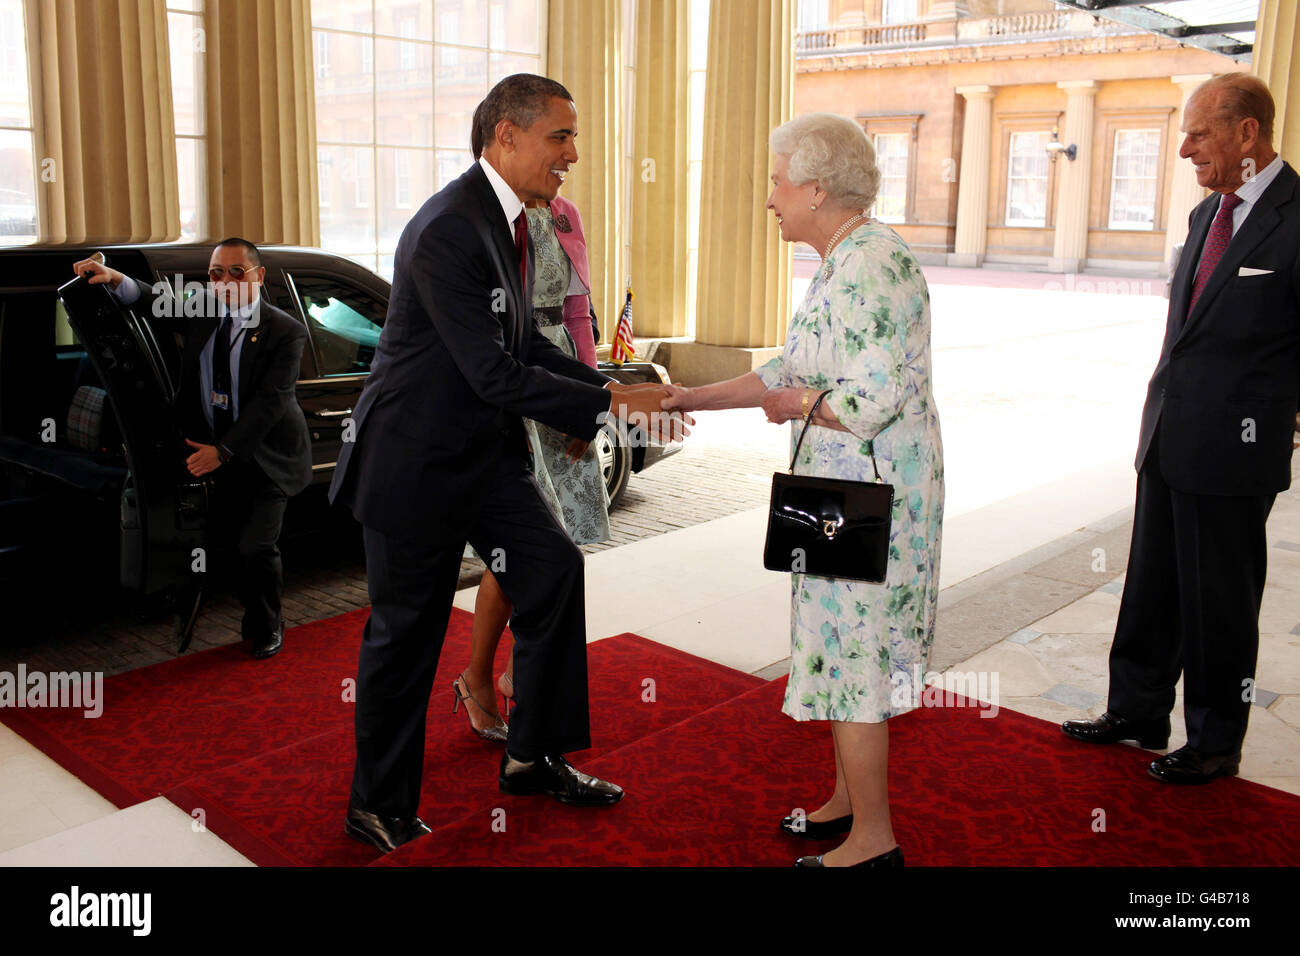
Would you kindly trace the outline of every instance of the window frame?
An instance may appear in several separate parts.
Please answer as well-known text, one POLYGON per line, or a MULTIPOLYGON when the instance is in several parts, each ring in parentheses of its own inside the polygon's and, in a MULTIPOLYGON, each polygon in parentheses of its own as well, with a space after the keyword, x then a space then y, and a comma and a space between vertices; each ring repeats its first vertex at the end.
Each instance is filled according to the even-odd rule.
POLYGON ((916 169, 919 138, 919 124, 926 113, 871 113, 858 115, 857 119, 874 147, 876 134, 906 134, 907 155, 903 218, 899 220, 878 220, 892 224, 905 224, 915 221, 916 169))

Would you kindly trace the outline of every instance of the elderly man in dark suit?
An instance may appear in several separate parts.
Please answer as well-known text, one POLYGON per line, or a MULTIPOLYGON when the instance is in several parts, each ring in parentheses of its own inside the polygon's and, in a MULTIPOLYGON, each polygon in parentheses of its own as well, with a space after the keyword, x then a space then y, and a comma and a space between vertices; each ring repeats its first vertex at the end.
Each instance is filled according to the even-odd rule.
POLYGON ((1271 147, 1274 104, 1265 83, 1248 74, 1228 74, 1207 81, 1188 99, 1180 155, 1194 163, 1199 184, 1214 191, 1190 216, 1188 238, 1172 283, 1166 335, 1145 403, 1136 462, 1139 474, 1130 560, 1110 661, 1108 712, 1098 719, 1065 721, 1064 733, 1095 744, 1131 740, 1154 750, 1166 747, 1179 673, 1184 677, 1186 745, 1150 763, 1149 772, 1164 783, 1197 784, 1237 773, 1252 700, 1258 645, 1258 615, 1266 578, 1266 520, 1277 493, 1290 486, 1293 429, 1300 390, 1300 176, 1271 147))
POLYGON ((607 414, 658 416, 665 389, 626 390, 554 346, 538 331, 532 317, 532 265, 524 202, 553 199, 576 155, 577 110, 564 86, 539 76, 518 73, 497 83, 476 113, 483 153, 467 172, 428 200, 407 225, 396 249, 392 295, 372 370, 354 415, 355 441, 343 447, 331 491, 332 500, 348 505, 363 526, 372 610, 364 631, 356 690, 356 761, 345 831, 384 852, 430 830, 416 815, 421 786, 425 715, 466 540, 489 561, 514 611, 516 705, 499 774, 499 788, 513 794, 545 793, 574 806, 610 806, 623 796, 621 788, 573 769, 563 754, 589 747, 583 557, 542 500, 529 468, 523 416, 580 439, 592 440, 607 414))
MULTIPOLYGON (((282 648, 283 637, 281 610, 283 575, 278 541, 287 499, 309 486, 312 472, 310 437, 294 390, 307 333, 301 323, 260 297, 265 272, 257 246, 239 237, 219 242, 209 260, 209 290, 197 300, 181 302, 165 283, 156 290, 90 258, 76 263, 73 269, 94 284, 107 283, 117 299, 131 305, 145 295, 153 296, 147 309, 156 318, 183 323, 185 336, 176 411, 190 450, 185 465, 196 478, 211 474, 214 486, 213 505, 207 521, 210 533, 232 538, 239 555, 239 597, 245 609, 240 630, 255 659, 270 658, 282 648)), ((184 627, 180 651, 188 643, 189 629, 184 627)))

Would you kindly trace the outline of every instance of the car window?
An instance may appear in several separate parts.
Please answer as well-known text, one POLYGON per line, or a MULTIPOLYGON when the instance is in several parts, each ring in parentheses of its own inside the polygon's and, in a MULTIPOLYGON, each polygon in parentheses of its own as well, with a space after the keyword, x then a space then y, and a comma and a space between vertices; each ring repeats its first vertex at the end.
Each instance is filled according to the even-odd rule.
POLYGON ((292 276, 308 324, 320 376, 368 373, 378 341, 386 310, 385 305, 372 295, 332 277, 295 272, 292 276))

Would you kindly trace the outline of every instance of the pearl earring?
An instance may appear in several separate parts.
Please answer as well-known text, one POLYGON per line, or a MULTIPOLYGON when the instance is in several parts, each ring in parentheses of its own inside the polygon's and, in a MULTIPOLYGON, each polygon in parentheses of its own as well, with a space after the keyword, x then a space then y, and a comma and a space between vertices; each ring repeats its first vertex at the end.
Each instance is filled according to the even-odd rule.
POLYGON ((814 204, 810 204, 810 210, 812 211, 816 211, 818 205, 814 204))

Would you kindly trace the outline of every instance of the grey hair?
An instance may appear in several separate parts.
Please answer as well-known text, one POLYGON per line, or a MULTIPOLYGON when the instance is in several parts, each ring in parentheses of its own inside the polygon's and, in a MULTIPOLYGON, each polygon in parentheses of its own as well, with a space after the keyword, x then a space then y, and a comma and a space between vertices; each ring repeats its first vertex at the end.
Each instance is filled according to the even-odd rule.
POLYGON ((816 181, 834 202, 851 209, 869 210, 877 198, 880 178, 873 145, 860 125, 843 116, 825 112, 804 114, 783 124, 771 132, 770 145, 773 152, 789 158, 789 180, 797 186, 816 181))

